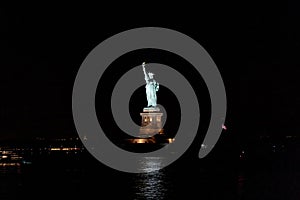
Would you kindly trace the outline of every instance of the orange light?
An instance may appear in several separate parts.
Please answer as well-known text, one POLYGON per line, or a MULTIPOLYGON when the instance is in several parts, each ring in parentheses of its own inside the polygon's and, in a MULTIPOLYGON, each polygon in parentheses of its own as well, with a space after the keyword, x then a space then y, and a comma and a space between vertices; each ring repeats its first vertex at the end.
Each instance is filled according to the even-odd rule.
POLYGON ((58 148, 52 148, 49 150, 54 151, 58 151, 62 149, 58 148))
POLYGON ((144 139, 139 139, 138 138, 137 143, 144 143, 144 139))
POLYGON ((171 143, 173 143, 175 139, 173 138, 168 138, 168 142, 171 143))

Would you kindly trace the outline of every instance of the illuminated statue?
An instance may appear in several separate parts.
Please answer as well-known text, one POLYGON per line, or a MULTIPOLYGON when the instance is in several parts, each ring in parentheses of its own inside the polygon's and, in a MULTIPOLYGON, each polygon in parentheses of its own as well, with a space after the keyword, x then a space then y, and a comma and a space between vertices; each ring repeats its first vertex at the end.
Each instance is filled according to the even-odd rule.
POLYGON ((148 107, 156 107, 157 105, 157 97, 156 93, 159 89, 159 83, 156 82, 153 78, 153 76, 154 74, 150 72, 146 73, 145 66, 145 62, 142 63, 143 71, 145 76, 146 86, 146 92, 148 104, 148 107))

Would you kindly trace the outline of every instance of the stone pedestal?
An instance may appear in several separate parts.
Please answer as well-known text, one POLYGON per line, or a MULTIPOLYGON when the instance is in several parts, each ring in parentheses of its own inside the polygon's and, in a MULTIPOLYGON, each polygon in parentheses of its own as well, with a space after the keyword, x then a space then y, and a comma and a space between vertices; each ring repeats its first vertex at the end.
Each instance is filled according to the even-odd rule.
POLYGON ((155 108, 149 107, 151 108, 144 108, 142 113, 140 113, 142 119, 141 124, 140 132, 140 136, 145 137, 152 136, 156 134, 163 134, 162 123, 162 119, 163 113, 161 113, 159 108, 157 107, 153 107, 155 108))

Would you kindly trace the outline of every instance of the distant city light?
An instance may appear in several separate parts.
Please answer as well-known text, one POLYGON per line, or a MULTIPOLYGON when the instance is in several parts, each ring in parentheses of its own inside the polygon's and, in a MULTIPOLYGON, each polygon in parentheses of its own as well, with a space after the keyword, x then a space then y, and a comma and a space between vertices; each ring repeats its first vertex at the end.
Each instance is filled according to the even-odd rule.
POLYGON ((7 166, 20 166, 20 163, 0 163, 0 166, 6 167, 7 166))
POLYGON ((50 148, 50 151, 73 151, 80 150, 80 148, 75 148, 77 147, 73 148, 59 148, 53 147, 55 148, 50 148))
POLYGON ((227 127, 223 124, 222 123, 222 128, 223 130, 227 130, 227 127))
POLYGON ((51 151, 59 151, 61 149, 59 148, 50 148, 51 151))

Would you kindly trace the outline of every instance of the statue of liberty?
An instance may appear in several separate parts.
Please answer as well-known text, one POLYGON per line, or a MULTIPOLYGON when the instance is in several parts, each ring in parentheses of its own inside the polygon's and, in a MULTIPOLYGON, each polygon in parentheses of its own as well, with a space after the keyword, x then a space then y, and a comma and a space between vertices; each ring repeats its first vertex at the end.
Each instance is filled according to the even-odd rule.
POLYGON ((159 89, 159 83, 156 82, 153 78, 154 74, 150 72, 146 73, 145 66, 145 62, 142 63, 143 71, 145 76, 146 86, 146 92, 148 104, 148 107, 156 107, 157 105, 157 97, 156 93, 159 89))

